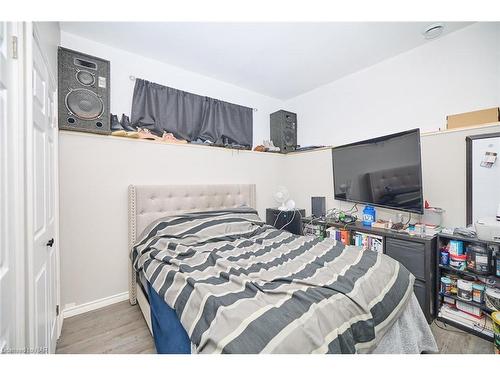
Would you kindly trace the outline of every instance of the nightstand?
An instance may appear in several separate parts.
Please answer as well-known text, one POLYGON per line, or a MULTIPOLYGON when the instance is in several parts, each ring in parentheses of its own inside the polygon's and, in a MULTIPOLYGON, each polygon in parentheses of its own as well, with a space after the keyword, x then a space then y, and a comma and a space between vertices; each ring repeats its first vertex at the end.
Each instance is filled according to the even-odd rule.
POLYGON ((294 234, 302 235, 302 223, 301 218, 305 217, 305 209, 298 209, 287 211, 282 211, 277 209, 269 208, 266 211, 266 223, 275 227, 278 229, 282 229, 294 234))

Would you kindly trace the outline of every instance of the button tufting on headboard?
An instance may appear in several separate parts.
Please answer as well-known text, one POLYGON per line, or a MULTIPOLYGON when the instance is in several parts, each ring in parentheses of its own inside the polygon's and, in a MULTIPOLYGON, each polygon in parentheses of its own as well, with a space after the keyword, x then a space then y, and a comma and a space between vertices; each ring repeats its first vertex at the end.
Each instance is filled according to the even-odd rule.
POLYGON ((175 185, 153 186, 134 186, 137 218, 135 218, 136 231, 139 235, 148 224, 160 217, 181 212, 205 210, 214 210, 224 208, 232 208, 243 205, 247 205, 255 207, 255 185, 175 185))

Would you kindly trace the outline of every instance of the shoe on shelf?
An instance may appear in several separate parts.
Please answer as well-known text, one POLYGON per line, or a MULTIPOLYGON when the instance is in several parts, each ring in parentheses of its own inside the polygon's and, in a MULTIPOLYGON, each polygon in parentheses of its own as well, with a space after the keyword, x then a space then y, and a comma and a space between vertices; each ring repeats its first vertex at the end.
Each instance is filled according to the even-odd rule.
POLYGON ((171 133, 167 133, 169 132, 164 131, 162 136, 161 138, 163 142, 168 143, 185 144, 188 142, 185 140, 178 139, 171 133))
POLYGON ((198 138, 195 140, 188 143, 194 144, 209 145, 213 145, 213 142, 209 140, 205 140, 201 138, 198 138))
POLYGON ((132 125, 128 116, 124 114, 123 113, 121 119, 120 123, 123 129, 127 131, 137 131, 136 127, 132 126, 132 125))
POLYGON ((125 130, 122 126, 118 120, 118 119, 117 115, 111 114, 110 117, 110 129, 112 133, 110 134, 117 136, 124 136, 126 135, 126 131, 125 130))
POLYGON ((149 129, 143 128, 137 128, 137 133, 136 131, 137 137, 137 138, 144 139, 160 141, 162 141, 162 137, 159 137, 151 132, 149 129))
POLYGON ((264 147, 268 150, 267 151, 275 152, 279 152, 280 150, 280 148, 275 146, 272 140, 264 140, 263 143, 264 147))

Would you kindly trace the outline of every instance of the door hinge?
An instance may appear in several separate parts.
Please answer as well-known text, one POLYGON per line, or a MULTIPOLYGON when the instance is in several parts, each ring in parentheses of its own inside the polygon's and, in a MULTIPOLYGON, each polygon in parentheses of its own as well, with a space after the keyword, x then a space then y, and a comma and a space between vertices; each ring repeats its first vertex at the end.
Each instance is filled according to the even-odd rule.
POLYGON ((12 36, 12 58, 14 59, 18 59, 18 37, 16 36, 12 36))
POLYGON ((60 312, 60 308, 59 305, 56 305, 56 316, 59 316, 60 312))

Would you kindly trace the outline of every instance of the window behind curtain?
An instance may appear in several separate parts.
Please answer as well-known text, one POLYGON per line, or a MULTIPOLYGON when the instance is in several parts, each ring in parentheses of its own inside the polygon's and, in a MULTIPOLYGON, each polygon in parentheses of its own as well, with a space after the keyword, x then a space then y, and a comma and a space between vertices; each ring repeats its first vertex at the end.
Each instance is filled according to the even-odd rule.
POLYGON ((172 133, 175 137, 192 141, 199 139, 212 142, 218 145, 238 145, 252 147, 253 127, 253 110, 250 108, 198 95, 153 83, 140 79, 136 79, 132 103, 131 120, 132 124, 141 127, 146 128, 158 133, 165 131, 172 133))

